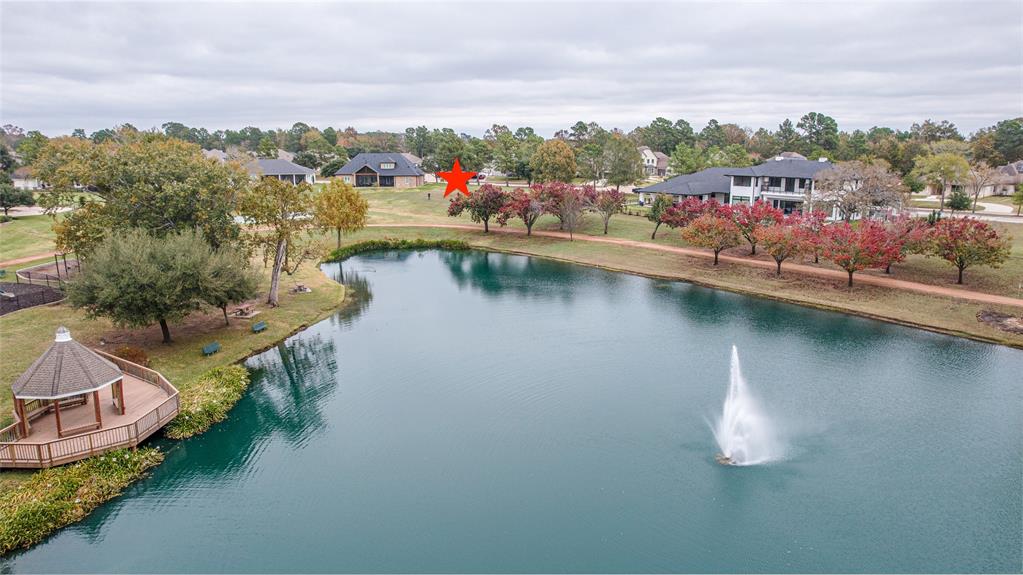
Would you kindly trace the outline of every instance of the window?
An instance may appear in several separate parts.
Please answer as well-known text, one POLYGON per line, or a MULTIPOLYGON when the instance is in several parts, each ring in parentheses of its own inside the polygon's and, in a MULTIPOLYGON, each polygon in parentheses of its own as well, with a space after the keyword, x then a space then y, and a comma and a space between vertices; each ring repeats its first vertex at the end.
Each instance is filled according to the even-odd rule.
POLYGON ((782 183, 782 178, 780 177, 770 177, 769 180, 769 186, 774 188, 781 187, 782 183))
POLYGON ((739 187, 748 187, 752 186, 752 177, 748 176, 733 176, 733 185, 739 187))
POLYGON ((795 181, 797 181, 793 178, 787 178, 786 180, 785 187, 785 191, 788 192, 794 192, 795 190, 795 181))
POLYGON ((382 162, 380 165, 380 169, 384 170, 388 170, 396 168, 395 167, 395 163, 393 162, 382 162))

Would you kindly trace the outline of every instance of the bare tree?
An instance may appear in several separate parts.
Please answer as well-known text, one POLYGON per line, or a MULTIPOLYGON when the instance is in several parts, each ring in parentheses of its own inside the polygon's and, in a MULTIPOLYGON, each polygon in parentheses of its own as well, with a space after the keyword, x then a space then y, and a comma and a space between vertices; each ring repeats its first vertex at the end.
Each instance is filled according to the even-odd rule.
POLYGON ((818 199, 837 207, 843 219, 848 222, 856 213, 867 218, 875 209, 897 208, 902 205, 905 190, 900 178, 889 170, 887 164, 882 161, 866 162, 858 161, 838 162, 832 167, 819 173, 816 178, 815 189, 818 199))
POLYGON ((966 175, 966 182, 972 193, 973 200, 972 207, 972 212, 976 213, 977 200, 984 187, 994 184, 1000 174, 999 170, 990 166, 982 161, 975 165, 971 166, 966 175))

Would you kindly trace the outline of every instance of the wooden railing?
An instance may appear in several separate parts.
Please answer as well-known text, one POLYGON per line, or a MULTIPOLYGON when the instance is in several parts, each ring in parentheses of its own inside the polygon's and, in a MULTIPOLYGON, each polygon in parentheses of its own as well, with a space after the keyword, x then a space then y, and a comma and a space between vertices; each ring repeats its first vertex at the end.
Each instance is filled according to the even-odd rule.
POLYGON ((178 391, 158 372, 97 350, 99 354, 114 363, 125 373, 162 389, 168 394, 168 398, 133 423, 42 443, 17 443, 16 424, 0 429, 0 467, 43 468, 75 461, 117 449, 136 446, 162 427, 177 415, 180 405, 178 391))

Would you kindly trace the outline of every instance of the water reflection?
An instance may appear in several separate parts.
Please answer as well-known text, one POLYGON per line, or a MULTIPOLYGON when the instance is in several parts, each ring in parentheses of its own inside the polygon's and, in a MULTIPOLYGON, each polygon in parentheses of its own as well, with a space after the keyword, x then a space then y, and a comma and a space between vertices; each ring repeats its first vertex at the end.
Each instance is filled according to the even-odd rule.
POLYGON ((318 436, 328 426, 322 410, 326 399, 335 391, 339 380, 338 365, 334 341, 318 335, 313 337, 295 338, 279 344, 273 349, 249 360, 246 365, 251 369, 254 383, 260 386, 260 393, 253 393, 254 413, 258 422, 257 427, 265 434, 279 434, 293 447, 298 448, 318 436))
POLYGON ((593 286, 602 289, 605 295, 612 298, 617 297, 618 292, 615 288, 629 277, 622 274, 612 274, 581 266, 567 266, 562 263, 539 258, 468 250, 469 251, 440 252, 439 255, 460 289, 472 288, 490 297, 499 297, 511 293, 524 298, 540 298, 570 301, 581 287, 593 286))
POLYGON ((320 269, 332 279, 345 286, 345 299, 341 309, 329 318, 331 325, 351 328, 355 322, 369 307, 373 299, 373 295, 370 282, 363 274, 356 270, 356 266, 342 263, 323 264, 320 269))

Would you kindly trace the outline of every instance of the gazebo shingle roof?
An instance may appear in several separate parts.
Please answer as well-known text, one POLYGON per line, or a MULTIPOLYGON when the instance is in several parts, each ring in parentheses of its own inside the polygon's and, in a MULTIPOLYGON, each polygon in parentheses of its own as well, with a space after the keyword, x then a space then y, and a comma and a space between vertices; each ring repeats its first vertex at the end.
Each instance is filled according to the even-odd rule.
POLYGON ((123 374, 117 366, 81 344, 71 339, 69 332, 61 326, 54 342, 11 386, 16 398, 23 399, 56 399, 91 392, 107 386, 122 378, 123 374))

